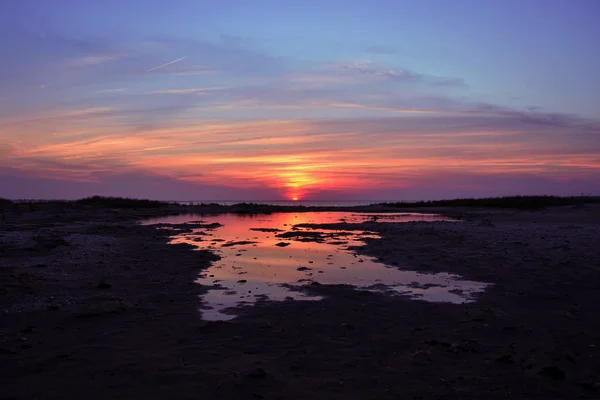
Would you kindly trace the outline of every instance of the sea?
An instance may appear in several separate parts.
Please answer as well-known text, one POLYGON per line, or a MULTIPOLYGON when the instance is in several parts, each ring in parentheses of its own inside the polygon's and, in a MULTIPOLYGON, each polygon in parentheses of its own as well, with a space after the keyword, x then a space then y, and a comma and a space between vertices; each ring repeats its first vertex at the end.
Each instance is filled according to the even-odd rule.
POLYGON ((250 201, 246 200, 225 201, 221 200, 175 200, 174 203, 185 205, 214 204, 225 205, 225 206, 243 203, 249 203, 279 206, 294 206, 317 207, 347 207, 368 205, 382 203, 386 201, 368 200, 342 201, 333 201, 329 200, 325 201, 282 200, 266 201, 260 201, 254 200, 250 201))

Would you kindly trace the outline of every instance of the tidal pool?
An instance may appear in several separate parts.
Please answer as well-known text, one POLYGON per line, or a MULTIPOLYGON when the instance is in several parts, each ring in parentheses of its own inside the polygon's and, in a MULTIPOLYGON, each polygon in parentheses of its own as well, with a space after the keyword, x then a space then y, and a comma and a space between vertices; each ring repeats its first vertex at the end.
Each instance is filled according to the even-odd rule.
MULTIPOLYGON (((210 289, 202 297, 202 317, 206 320, 225 320, 235 318, 235 306, 252 304, 260 300, 280 301, 288 299, 303 300, 319 300, 323 298, 302 291, 302 286, 317 282, 321 284, 348 284, 364 290, 380 291, 393 295, 403 295, 415 299, 436 302, 464 303, 473 301, 475 294, 483 291, 488 284, 464 280, 456 275, 445 273, 432 274, 416 272, 387 265, 373 258, 357 254, 348 247, 363 245, 363 238, 380 238, 375 232, 337 229, 319 229, 296 226, 302 224, 327 224, 343 222, 356 223, 375 220, 379 223, 395 222, 451 220, 438 215, 411 213, 380 214, 341 212, 308 212, 304 213, 275 213, 267 215, 246 215, 226 214, 206 216, 190 214, 156 218, 144 222, 144 224, 191 224, 192 229, 183 229, 179 234, 175 229, 170 243, 188 243, 200 249, 207 249, 219 254, 222 258, 203 271, 196 282, 206 286, 210 289)), ((163 229, 169 225, 160 225, 163 229)))

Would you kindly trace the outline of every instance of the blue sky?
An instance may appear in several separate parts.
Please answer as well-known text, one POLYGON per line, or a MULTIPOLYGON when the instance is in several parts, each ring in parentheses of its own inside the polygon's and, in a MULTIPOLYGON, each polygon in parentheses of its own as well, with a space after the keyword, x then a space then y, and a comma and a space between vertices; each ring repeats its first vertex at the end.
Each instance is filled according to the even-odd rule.
POLYGON ((100 190, 105 194, 119 194, 132 185, 117 182, 159 183, 176 196, 259 198, 287 197, 332 198, 351 195, 356 198, 446 197, 453 195, 519 194, 525 191, 564 194, 598 190, 600 159, 599 131, 600 85, 597 70, 600 59, 600 3, 594 0, 420 1, 300 1, 19 0, 0 3, 0 153, 0 176, 14 188, 1 196, 36 196, 36 192, 24 189, 31 180, 57 182, 66 188, 38 196, 77 196, 100 190), (492 176, 501 186, 486 185, 492 176))

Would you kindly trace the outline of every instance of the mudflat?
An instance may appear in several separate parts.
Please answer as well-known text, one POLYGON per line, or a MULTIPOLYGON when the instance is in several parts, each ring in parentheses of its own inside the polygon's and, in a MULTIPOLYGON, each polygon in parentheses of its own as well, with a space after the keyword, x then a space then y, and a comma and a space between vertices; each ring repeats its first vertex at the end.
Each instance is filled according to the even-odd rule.
MULTIPOLYGON (((263 302, 241 309, 237 318, 224 322, 203 321, 198 310, 204 288, 194 282, 201 270, 219 257, 206 250, 193 250, 189 245, 168 245, 169 230, 137 224, 143 218, 188 210, 184 209, 121 211, 98 207, 49 207, 4 214, 0 229, 0 399, 98 398, 323 399, 405 398, 410 399, 497 399, 600 398, 600 206, 591 205, 579 207, 557 207, 534 211, 467 209, 436 209, 431 211, 462 217, 462 223, 434 222, 344 224, 343 228, 378 232, 380 239, 365 238, 365 245, 354 250, 400 268, 429 272, 448 272, 491 284, 472 304, 430 303, 337 285, 311 285, 305 289, 325 297, 320 301, 263 302)), ((216 212, 196 207, 195 212, 216 212)))

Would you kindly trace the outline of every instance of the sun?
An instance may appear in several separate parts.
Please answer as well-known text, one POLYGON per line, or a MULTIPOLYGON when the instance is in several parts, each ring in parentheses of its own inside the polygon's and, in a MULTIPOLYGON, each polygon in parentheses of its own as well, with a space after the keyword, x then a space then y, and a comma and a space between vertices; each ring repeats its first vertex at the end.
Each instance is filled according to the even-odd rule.
POLYGON ((293 197, 292 198, 293 201, 297 201, 300 199, 296 196, 295 196, 293 197))

